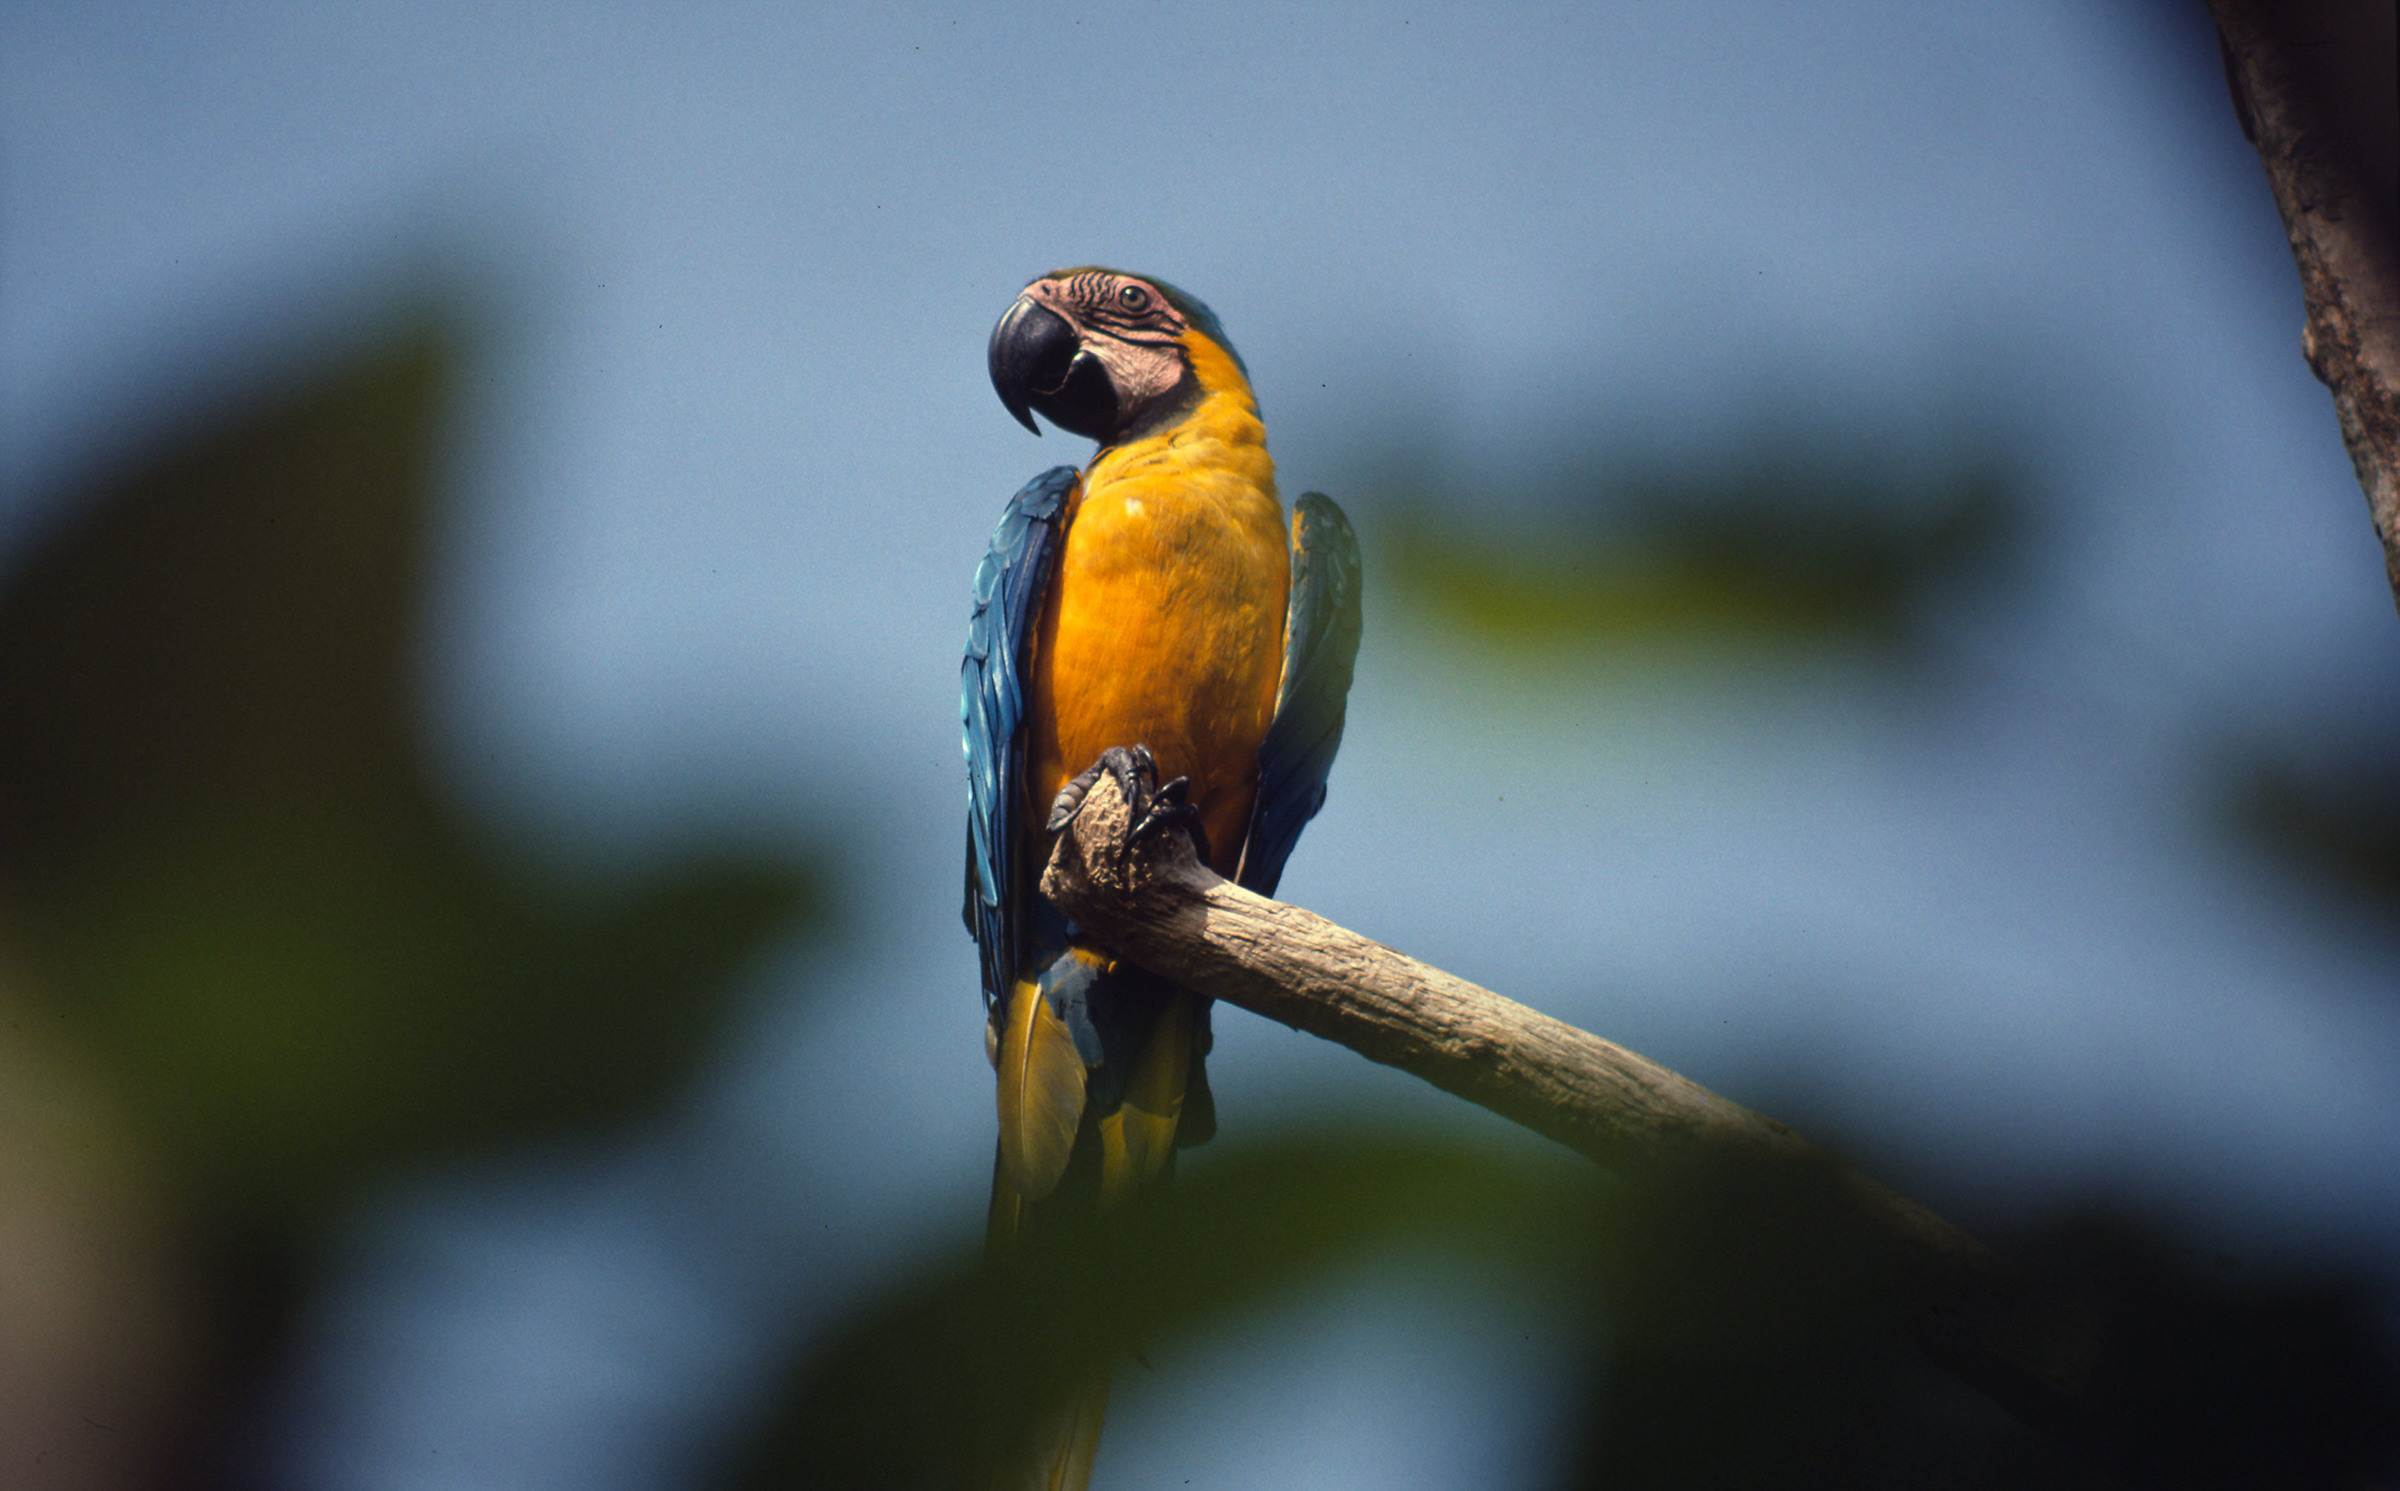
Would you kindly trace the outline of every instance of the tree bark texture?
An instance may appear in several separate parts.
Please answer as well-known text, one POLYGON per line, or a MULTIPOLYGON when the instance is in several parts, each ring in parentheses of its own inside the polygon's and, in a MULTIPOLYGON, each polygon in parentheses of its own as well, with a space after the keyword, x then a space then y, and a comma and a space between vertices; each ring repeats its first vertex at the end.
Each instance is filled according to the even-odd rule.
POLYGON ((1179 831, 1131 837, 1132 812, 1114 780, 1104 772, 1054 850, 1040 889, 1069 916, 1134 961, 1191 988, 1389 1064, 1541 1133, 1620 1173, 1643 1176, 1725 1161, 1823 1173, 1850 1232, 1892 1264, 1895 1294, 1907 1299, 1913 1337, 1934 1360, 2041 1426, 2105 1451, 2106 1433, 2093 1397, 2102 1375, 2100 1329, 2085 1313, 2038 1292, 1972 1236, 1876 1182, 1838 1166, 1789 1129, 1608 1041, 1408 957, 1305 910, 1258 896, 1208 871, 1179 831))
POLYGON ((2296 261, 2306 310, 2302 347, 2310 367, 2332 392, 2340 426, 2385 554, 2388 579, 2400 604, 2400 78, 2396 78, 2393 0, 2211 0, 2236 116, 2260 155, 2296 261))

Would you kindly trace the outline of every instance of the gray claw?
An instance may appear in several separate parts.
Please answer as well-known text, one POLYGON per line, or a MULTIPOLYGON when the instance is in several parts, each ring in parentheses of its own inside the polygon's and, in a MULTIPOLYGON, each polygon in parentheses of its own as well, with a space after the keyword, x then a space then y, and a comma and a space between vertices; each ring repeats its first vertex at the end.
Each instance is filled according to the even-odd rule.
POLYGON ((1151 784, 1156 780, 1156 762, 1147 745, 1136 744, 1130 747, 1110 747, 1102 753, 1099 761, 1067 782, 1056 795, 1044 829, 1055 834, 1067 827, 1079 813, 1090 790, 1105 770, 1115 781, 1137 820, 1147 811, 1154 795, 1151 784))
POLYGON ((1047 832, 1056 833, 1066 828, 1080 811, 1091 786, 1095 784, 1103 768, 1101 764, 1096 764, 1071 779, 1061 787, 1055 798, 1044 828, 1047 832))

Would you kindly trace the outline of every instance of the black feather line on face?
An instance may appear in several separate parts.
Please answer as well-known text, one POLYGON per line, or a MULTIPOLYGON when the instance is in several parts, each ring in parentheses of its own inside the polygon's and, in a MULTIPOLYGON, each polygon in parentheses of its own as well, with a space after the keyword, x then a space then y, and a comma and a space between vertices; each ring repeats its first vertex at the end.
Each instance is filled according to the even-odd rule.
POLYGON ((1087 329, 1115 336, 1124 341, 1161 345, 1178 339, 1183 326, 1169 299, 1137 277, 1110 272, 1078 273, 1066 286, 1067 296, 1087 329), (1145 304, 1139 311, 1127 309, 1121 296, 1128 287, 1142 290, 1145 304))
POLYGON ((1114 280, 1132 280, 1144 285, 1168 303, 1192 329, 1203 334, 1230 355, 1247 380, 1249 374, 1246 362, 1227 336, 1217 316, 1205 302, 1163 279, 1087 264, 1059 271, 1052 276, 1073 299, 1079 312, 1097 312, 1109 302, 1108 285, 1114 280))

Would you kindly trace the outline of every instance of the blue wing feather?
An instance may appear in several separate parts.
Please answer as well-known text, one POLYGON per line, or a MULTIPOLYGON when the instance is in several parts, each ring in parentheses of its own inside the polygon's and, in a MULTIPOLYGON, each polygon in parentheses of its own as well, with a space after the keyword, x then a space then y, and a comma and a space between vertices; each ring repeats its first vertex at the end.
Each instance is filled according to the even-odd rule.
POLYGON ((1275 715, 1259 753, 1259 785, 1237 883, 1271 897, 1301 830, 1324 804, 1327 779, 1341 740, 1361 627, 1361 571, 1356 538, 1340 508, 1322 493, 1307 493, 1295 503, 1293 569, 1286 625, 1284 662, 1275 715))
POLYGON ((978 943, 986 1001, 1003 997, 1017 972, 1023 915, 1014 854, 1019 833, 1025 699, 1021 667, 1049 576, 1066 501, 1078 480, 1075 468, 1061 466, 1034 478, 1009 501, 973 581, 972 608, 962 669, 961 722, 969 792, 964 914, 978 943))

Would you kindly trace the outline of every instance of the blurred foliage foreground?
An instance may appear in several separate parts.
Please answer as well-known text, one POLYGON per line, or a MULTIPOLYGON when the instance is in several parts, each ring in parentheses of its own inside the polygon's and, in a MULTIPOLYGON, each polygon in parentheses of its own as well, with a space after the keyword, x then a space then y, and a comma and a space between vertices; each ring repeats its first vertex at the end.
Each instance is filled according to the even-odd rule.
MULTIPOLYGON (((1567 1162, 1526 1165, 1428 1138, 1319 1132, 1234 1143, 1160 1193, 1002 1256, 934 1268, 833 1331, 793 1373, 779 1414, 740 1468, 742 1486, 985 1487, 1076 1384, 1380 1257, 1412 1260, 1414 1287, 1518 1290, 1582 1359, 1548 1484, 1564 1487, 2361 1487, 2393 1470, 2393 1374, 2365 1291, 2338 1283, 2259 1279, 2179 1250, 2125 1220, 2084 1216, 2025 1240, 2015 1255, 2035 1276, 2092 1304, 2105 1324, 2109 1362, 2090 1401, 2102 1426, 2064 1437, 2024 1424, 1937 1370, 1908 1344, 1911 1314, 1892 1270, 1847 1212, 1833 1171, 1735 1161, 1629 1183, 1567 1162)), ((1098 1483, 1148 1484, 1179 1469, 1146 1465, 1118 1483, 1103 1439, 1098 1483)))
MULTIPOLYGON (((625 1123, 681 1080, 720 1022, 734 972, 813 904, 804 868, 732 859, 600 893, 494 852, 425 777, 411 641, 452 350, 423 328, 260 409, 130 466, 65 511, 0 580, 0 1487, 246 1486, 266 1474, 256 1433, 332 1229, 374 1188, 459 1155, 625 1123)), ((1074 1383, 1397 1253, 1438 1274, 1509 1281, 1563 1323, 1588 1364, 1557 1468, 1562 1486, 1800 1486, 2351 1485, 2393 1470, 2393 1378, 2362 1289, 2202 1267, 2137 1227, 2088 1220, 2036 1236, 2019 1256, 2111 1321, 2125 1439, 2084 1460, 1934 1373, 1900 1341, 1886 1279, 1831 1226, 1806 1178, 1710 1172, 1627 1183, 1566 1161, 1536 1166, 1405 1135, 1239 1133, 1196 1157, 1172 1192, 1043 1238, 1006 1259, 937 1262, 804 1348, 774 1406, 722 1470, 745 1486, 960 1487, 993 1462, 1074 1383)), ((1657 615, 1888 637, 1927 574, 1978 548, 1990 505, 1978 490, 1928 527, 1797 538, 1761 505, 1734 542, 1655 522, 1642 542, 1666 558, 1619 585, 1616 560, 1502 563, 1485 551, 1404 531, 1397 570, 1479 627, 1645 631, 1657 615)))
POLYGON ((733 972, 811 902, 808 878, 792 865, 726 861, 615 892, 576 891, 495 854, 426 780, 416 719, 414 625, 453 354, 428 326, 259 410, 128 467, 69 507, 0 586, 0 1246, 0 1485, 228 1484, 250 1474, 240 1445, 329 1228, 375 1184, 454 1155, 621 1123, 682 1079, 722 1015, 733 972))

